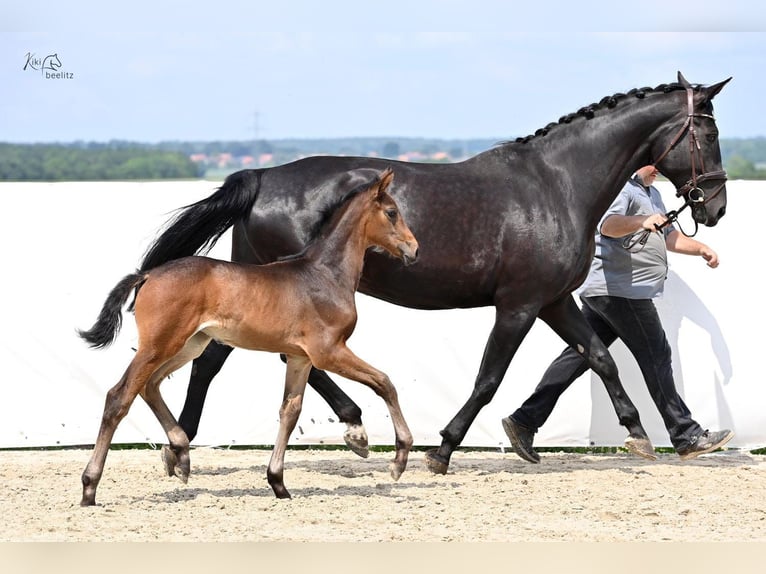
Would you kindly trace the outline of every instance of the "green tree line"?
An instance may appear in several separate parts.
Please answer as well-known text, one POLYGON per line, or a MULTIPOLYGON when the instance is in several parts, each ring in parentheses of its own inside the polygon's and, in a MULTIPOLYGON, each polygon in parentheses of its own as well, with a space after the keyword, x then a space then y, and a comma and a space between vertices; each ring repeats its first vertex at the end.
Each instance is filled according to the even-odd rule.
POLYGON ((733 179, 766 180, 766 137, 721 140, 722 159, 729 178, 733 179))
POLYGON ((116 149, 110 148, 85 149, 69 145, 41 144, 24 145, 18 144, 0 144, 0 180, 29 181, 75 181, 196 178, 202 175, 198 166, 182 153, 137 147, 116 149))
MULTIPOLYGON (((117 140, 108 142, 77 142, 62 144, 22 144, 0 143, 0 180, 47 181, 197 178, 205 175, 205 167, 188 159, 191 154, 200 153, 212 156, 221 153, 228 153, 236 157, 269 153, 274 154, 273 163, 285 163, 304 156, 325 154, 366 156, 374 153, 383 157, 393 157, 409 151, 447 151, 452 160, 461 159, 491 148, 498 143, 499 139, 452 140, 420 138, 388 138, 360 137, 358 138, 219 141, 198 142, 170 141, 153 144, 117 140)), ((738 139, 722 139, 720 144, 724 166, 730 179, 766 179, 766 137, 738 139)))

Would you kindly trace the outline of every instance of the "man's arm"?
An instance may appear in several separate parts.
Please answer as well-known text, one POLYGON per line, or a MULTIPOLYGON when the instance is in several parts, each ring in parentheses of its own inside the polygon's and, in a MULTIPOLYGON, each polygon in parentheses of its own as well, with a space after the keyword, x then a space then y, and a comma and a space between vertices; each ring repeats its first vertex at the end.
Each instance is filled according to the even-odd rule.
POLYGON ((706 260, 708 266, 715 269, 719 263, 718 255, 712 248, 701 242, 685 235, 677 230, 672 230, 668 235, 666 239, 666 245, 668 250, 676 253, 701 256, 706 260))
POLYGON ((655 225, 659 226, 665 222, 667 218, 663 215, 658 213, 649 216, 641 215, 630 216, 626 215, 616 214, 609 215, 603 222, 600 229, 600 233, 605 236, 613 238, 620 238, 634 233, 643 229, 655 232, 657 231, 655 225))

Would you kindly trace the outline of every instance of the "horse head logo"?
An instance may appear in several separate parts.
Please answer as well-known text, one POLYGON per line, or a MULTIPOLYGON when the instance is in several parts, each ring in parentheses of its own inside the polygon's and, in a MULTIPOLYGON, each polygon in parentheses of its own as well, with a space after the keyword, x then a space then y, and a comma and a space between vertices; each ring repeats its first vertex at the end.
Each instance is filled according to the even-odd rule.
POLYGON ((55 53, 44 57, 40 70, 43 74, 46 69, 54 72, 58 70, 62 65, 57 53, 55 53))

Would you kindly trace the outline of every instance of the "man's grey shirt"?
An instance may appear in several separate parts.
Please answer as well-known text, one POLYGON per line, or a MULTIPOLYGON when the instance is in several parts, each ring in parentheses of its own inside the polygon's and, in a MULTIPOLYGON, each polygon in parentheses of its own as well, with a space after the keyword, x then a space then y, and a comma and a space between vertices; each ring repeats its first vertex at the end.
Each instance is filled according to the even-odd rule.
POLYGON ((597 228, 595 256, 588 276, 578 292, 581 296, 600 296, 607 295, 635 299, 650 299, 662 293, 668 270, 667 255, 665 240, 668 233, 673 229, 672 225, 666 226, 660 233, 652 232, 645 245, 637 244, 629 250, 624 247, 624 238, 610 238, 599 233, 606 218, 613 214, 633 216, 638 214, 647 216, 657 213, 665 214, 666 210, 659 191, 653 186, 645 187, 634 177, 623 188, 618 196, 602 217, 597 228))

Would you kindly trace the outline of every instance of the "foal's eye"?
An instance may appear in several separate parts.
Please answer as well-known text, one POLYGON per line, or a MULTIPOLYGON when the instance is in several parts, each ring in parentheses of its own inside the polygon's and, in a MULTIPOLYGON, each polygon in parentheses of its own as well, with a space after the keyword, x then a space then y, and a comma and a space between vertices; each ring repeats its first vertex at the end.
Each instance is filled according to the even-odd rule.
POLYGON ((397 218, 398 213, 396 209, 387 209, 385 213, 388 218, 391 222, 395 222, 397 218))

